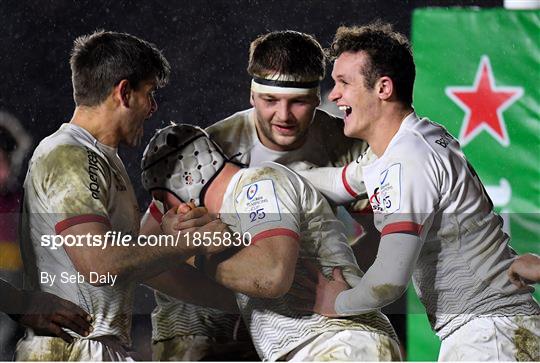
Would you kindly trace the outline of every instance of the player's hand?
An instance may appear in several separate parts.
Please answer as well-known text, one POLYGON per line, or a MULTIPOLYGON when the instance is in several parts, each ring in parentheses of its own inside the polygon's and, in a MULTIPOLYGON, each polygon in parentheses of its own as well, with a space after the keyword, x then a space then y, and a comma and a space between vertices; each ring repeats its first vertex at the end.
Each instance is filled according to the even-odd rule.
POLYGON ((213 236, 217 235, 222 237, 224 232, 228 231, 228 226, 220 220, 218 215, 209 214, 205 207, 197 207, 192 203, 182 203, 166 212, 163 217, 161 226, 163 233, 173 235, 180 233, 183 238, 183 243, 179 245, 185 255, 206 254, 211 254, 220 252, 228 248, 217 240, 207 246, 201 243, 196 245, 192 243, 194 239, 194 232, 199 233, 199 236, 203 236, 205 232, 211 232, 207 235, 213 236))
POLYGON ((508 275, 511 282, 518 287, 522 288, 526 286, 540 281, 540 257, 534 254, 524 254, 516 258, 508 270, 508 275))
POLYGON ((304 277, 299 275, 294 280, 301 288, 292 287, 289 293, 298 299, 298 303, 291 307, 301 311, 313 312, 322 315, 330 317, 338 317, 339 315, 335 310, 335 302, 338 295, 343 291, 350 289, 350 287, 344 278, 340 267, 335 267, 332 272, 332 280, 327 279, 313 263, 305 261, 304 264, 308 273, 308 277, 304 277))
POLYGON ((203 207, 196 207, 193 205, 182 203, 179 205, 171 208, 162 216, 161 228, 163 233, 169 235, 175 235, 180 232, 188 232, 194 230, 198 227, 201 227, 217 219, 217 216, 212 215, 203 207))
POLYGON ((49 293, 43 292, 23 292, 22 298, 24 302, 23 313, 16 316, 16 321, 26 327, 31 328, 39 335, 54 336, 59 337, 68 343, 73 342, 73 338, 65 331, 61 328, 67 328, 82 336, 88 336, 93 329, 91 325, 92 319, 90 315, 79 307, 71 302, 49 293))

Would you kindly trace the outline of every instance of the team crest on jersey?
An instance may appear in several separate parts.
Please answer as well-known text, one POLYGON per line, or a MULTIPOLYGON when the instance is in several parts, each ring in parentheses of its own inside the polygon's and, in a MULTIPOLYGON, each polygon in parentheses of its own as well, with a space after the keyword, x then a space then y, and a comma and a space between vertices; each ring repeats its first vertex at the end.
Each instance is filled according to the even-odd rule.
POLYGON ((273 182, 272 180, 261 180, 244 186, 236 198, 236 209, 241 221, 242 229, 245 232, 258 225, 269 222, 281 220, 278 202, 273 182))
POLYGON ((256 195, 258 190, 258 185, 257 183, 253 183, 247 190, 247 191, 246 195, 248 200, 252 200, 256 195))
POLYGON ((370 203, 374 212, 383 212, 382 208, 380 204, 379 193, 380 188, 378 186, 374 191, 369 200, 370 203))
POLYGON ((396 212, 400 209, 401 195, 401 163, 397 163, 392 165, 381 173, 379 177, 379 185, 377 199, 379 207, 379 211, 388 214, 396 212))

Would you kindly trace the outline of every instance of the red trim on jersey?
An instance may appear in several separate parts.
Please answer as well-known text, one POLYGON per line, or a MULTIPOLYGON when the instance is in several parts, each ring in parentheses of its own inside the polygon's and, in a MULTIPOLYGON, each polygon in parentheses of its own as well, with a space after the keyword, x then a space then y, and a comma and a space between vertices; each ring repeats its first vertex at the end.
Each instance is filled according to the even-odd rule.
POLYGON ((274 228, 276 229, 271 229, 257 234, 251 238, 251 244, 255 244, 256 242, 266 238, 277 236, 288 236, 293 238, 297 240, 299 239, 299 235, 295 232, 289 229, 283 228, 274 228))
POLYGON ((55 230, 56 234, 59 234, 66 229, 72 226, 85 223, 96 222, 101 223, 106 225, 110 228, 111 227, 109 219, 103 216, 90 214, 85 214, 87 215, 82 215, 71 217, 59 222, 55 226, 55 230))
POLYGON ((347 165, 343 168, 342 173, 342 181, 345 188, 348 193, 354 198, 355 198, 358 196, 357 194, 352 188, 349 184, 346 179, 346 171, 348 167, 348 165, 347 165))
POLYGON ((382 238, 385 235, 393 233, 403 233, 412 234, 417 236, 420 235, 423 226, 412 222, 397 222, 386 225, 382 230, 381 235, 382 238))
POLYGON ((149 211, 151 216, 159 223, 163 222, 162 221, 163 214, 159 209, 156 204, 152 201, 152 202, 149 207, 149 211))

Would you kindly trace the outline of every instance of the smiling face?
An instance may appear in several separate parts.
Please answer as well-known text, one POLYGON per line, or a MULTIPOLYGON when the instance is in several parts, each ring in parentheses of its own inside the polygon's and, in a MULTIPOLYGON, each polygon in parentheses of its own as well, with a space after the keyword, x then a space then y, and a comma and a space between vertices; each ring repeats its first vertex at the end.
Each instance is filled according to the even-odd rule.
POLYGON ((287 151, 299 148, 305 141, 309 127, 313 118, 315 111, 320 102, 319 97, 315 94, 304 95, 292 94, 285 94, 263 93, 251 92, 251 104, 254 106, 256 114, 256 126, 259 138, 262 144, 273 150, 282 151, 287 151))
POLYGON ((373 129, 375 121, 380 117, 380 100, 377 93, 377 83, 373 89, 367 88, 365 77, 362 71, 364 67, 369 66, 369 57, 363 52, 343 52, 335 61, 332 74, 335 84, 328 98, 335 103, 341 110, 345 112, 344 119, 344 134, 349 137, 353 137, 368 140, 373 129))
POLYGON ((154 92, 156 88, 156 81, 154 80, 140 82, 138 89, 130 89, 129 104, 129 108, 127 109, 126 116, 121 125, 122 135, 122 141, 129 146, 135 146, 139 145, 143 135, 143 127, 144 121, 151 117, 151 116, 157 109, 157 104, 154 98, 154 92))

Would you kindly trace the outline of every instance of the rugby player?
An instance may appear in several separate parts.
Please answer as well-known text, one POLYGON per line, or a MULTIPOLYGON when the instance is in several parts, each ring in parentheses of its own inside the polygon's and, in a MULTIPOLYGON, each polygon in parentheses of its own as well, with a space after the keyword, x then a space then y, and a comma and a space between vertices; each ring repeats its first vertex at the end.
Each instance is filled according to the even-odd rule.
MULTIPOLYGON (((317 361, 327 360, 358 361, 396 360, 401 356, 393 327, 382 313, 375 311, 356 317, 334 319, 315 314, 304 314, 289 308, 297 299, 294 294, 289 293, 296 275, 305 277, 308 272, 301 261, 306 260, 313 262, 327 275, 332 273, 333 267, 340 266, 348 283, 355 285, 362 275, 344 233, 343 224, 336 219, 327 201, 308 183, 288 168, 272 162, 264 162, 258 167, 242 168, 229 160, 202 129, 189 125, 172 125, 158 131, 147 145, 142 162, 142 183, 157 201, 155 205, 163 211, 190 202, 195 206, 204 205, 210 213, 218 213, 233 232, 233 236, 215 235, 208 237, 210 243, 231 243, 231 239, 248 240, 247 247, 212 256, 196 266, 205 271, 219 283, 236 292, 238 305, 261 360, 275 361, 279 359, 317 361)), ((195 291, 201 289, 199 282, 193 279, 170 285, 167 293, 174 297, 180 290, 195 291)), ((167 283, 173 282, 178 271, 168 271, 152 279, 151 285, 162 279, 167 283)), ((202 298, 199 304, 203 305, 207 302, 202 298)))
POLYGON ((331 316, 347 316, 379 309, 402 295, 412 277, 416 291, 425 307, 432 327, 442 341, 439 360, 539 360, 540 308, 531 295, 532 288, 528 286, 515 287, 506 274, 516 254, 508 245, 509 237, 502 231, 502 219, 494 213, 491 201, 473 168, 466 159, 458 143, 441 125, 417 116, 412 106, 412 98, 415 67, 408 40, 392 30, 390 25, 377 23, 361 27, 340 27, 330 50, 335 59, 332 76, 336 84, 328 97, 344 110, 344 135, 366 140, 370 146, 368 152, 356 161, 342 168, 328 168, 302 173, 320 189, 342 201, 352 200, 359 193, 368 193, 381 237, 377 257, 358 285, 349 290, 342 278, 331 282, 320 276, 319 296, 314 311, 331 316))
MULTIPOLYGON (((24 184, 24 193, 21 243, 25 270, 25 285, 31 289, 48 292, 70 301, 88 312, 93 320, 93 330, 85 336, 66 330, 75 340, 71 345, 57 337, 42 336, 39 331, 28 329, 25 336, 18 344, 16 354, 17 360, 92 360, 129 360, 130 330, 134 281, 148 277, 176 264, 190 252, 183 240, 177 245, 158 247, 132 245, 126 246, 114 245, 106 236, 119 233, 137 239, 140 220, 139 209, 129 177, 117 152, 118 144, 137 145, 142 135, 144 123, 157 108, 153 94, 156 88, 166 85, 170 70, 168 62, 154 45, 130 35, 116 32, 98 31, 90 35, 79 37, 75 41, 70 61, 76 107, 71 121, 60 126, 59 130, 42 141, 34 152, 24 184), (83 244, 65 244, 57 248, 50 244, 50 236, 65 238, 87 236, 83 244), (105 277, 91 281, 95 275, 105 277)), ((207 224, 208 230, 221 230, 222 222, 209 220, 207 216, 196 218, 199 211, 195 210, 192 225, 207 224)), ((168 213, 164 225, 171 234, 176 223, 183 225, 176 214, 168 213)))
MULTIPOLYGON (((207 130, 213 140, 219 144, 227 155, 234 155, 232 160, 244 166, 257 166, 266 161, 274 161, 297 170, 308 169, 315 166, 342 166, 356 159, 367 147, 366 142, 345 137, 341 131, 343 121, 317 108, 320 103, 320 82, 325 76, 325 56, 321 45, 310 35, 294 31, 275 31, 257 37, 250 45, 247 71, 252 78, 251 85, 250 102, 253 107, 239 112, 210 126, 207 130)), ((228 357, 235 360, 244 359, 256 359, 246 329, 239 323, 238 316, 187 304, 160 293, 156 293, 157 306, 152 315, 153 335, 153 357, 157 360, 213 360, 228 357)), ((152 227, 159 229, 156 220, 148 213, 141 233, 152 234, 152 227)), ((349 206, 349 210, 359 212, 369 203, 364 198, 349 206)), ((366 243, 359 243, 358 249, 362 249, 361 257, 368 255, 366 243)), ((151 211, 156 209, 150 205, 151 211)))

